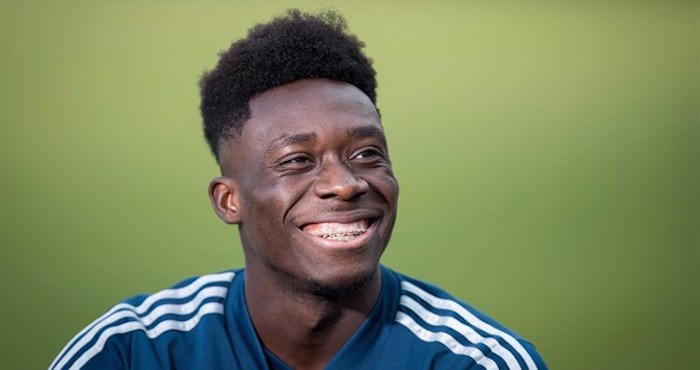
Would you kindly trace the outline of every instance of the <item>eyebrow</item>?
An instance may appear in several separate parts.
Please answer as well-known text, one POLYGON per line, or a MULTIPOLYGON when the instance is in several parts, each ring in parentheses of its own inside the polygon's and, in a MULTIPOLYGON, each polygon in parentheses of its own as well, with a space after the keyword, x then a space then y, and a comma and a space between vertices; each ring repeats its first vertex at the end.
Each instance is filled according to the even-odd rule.
POLYGON ((370 137, 378 137, 384 139, 384 135, 382 130, 375 126, 363 126, 359 127, 353 128, 346 130, 349 137, 367 138, 370 137))
POLYGON ((298 133, 300 134, 288 135, 283 135, 273 141, 267 149, 266 152, 270 152, 279 149, 292 145, 308 143, 316 140, 317 136, 315 133, 298 133))
MULTIPOLYGON (((317 139, 317 135, 314 133, 298 133, 300 134, 288 135, 283 135, 274 140, 268 147, 265 152, 268 153, 288 146, 313 142, 317 139)), ((348 137, 365 138, 376 137, 385 140, 383 132, 381 129, 375 126, 360 126, 362 127, 351 128, 346 131, 348 136, 348 137)))

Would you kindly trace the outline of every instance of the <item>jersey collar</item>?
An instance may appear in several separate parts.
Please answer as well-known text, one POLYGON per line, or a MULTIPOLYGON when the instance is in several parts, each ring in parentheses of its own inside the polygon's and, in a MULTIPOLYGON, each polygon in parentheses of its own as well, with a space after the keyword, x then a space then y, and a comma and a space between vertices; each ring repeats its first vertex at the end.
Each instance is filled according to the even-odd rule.
MULTIPOLYGON (((383 349, 384 343, 377 339, 386 337, 386 331, 391 330, 398 306, 400 294, 400 284, 398 279, 392 271, 381 265, 382 285, 380 295, 369 315, 364 322, 324 369, 372 368, 371 364, 380 363, 381 356, 386 353, 383 349)), ((279 358, 266 358, 266 352, 259 340, 255 331, 245 302, 244 287, 244 270, 240 270, 231 283, 227 299, 225 321, 232 348, 242 368, 273 369, 286 368, 279 358)))

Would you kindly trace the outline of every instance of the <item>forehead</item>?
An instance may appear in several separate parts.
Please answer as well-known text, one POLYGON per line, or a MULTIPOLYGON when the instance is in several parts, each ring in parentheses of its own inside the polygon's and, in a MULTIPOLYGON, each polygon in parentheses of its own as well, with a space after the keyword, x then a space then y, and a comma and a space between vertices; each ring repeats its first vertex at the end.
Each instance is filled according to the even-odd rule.
POLYGON ((312 138, 305 141, 326 145, 342 146, 349 137, 367 136, 370 131, 384 143, 383 132, 377 111, 373 103, 361 90, 350 84, 322 79, 298 81, 271 89, 254 97, 249 103, 250 117, 243 127, 239 136, 226 141, 220 149, 219 162, 223 174, 236 177, 243 171, 248 172, 253 164, 261 161, 267 152, 282 144, 292 142, 297 139, 312 138))
POLYGON ((379 118, 375 107, 368 97, 353 85, 329 80, 319 79, 315 80, 303 80, 271 89, 253 98, 249 103, 251 116, 244 126, 241 135, 241 143, 251 143, 257 146, 262 145, 269 141, 301 133, 317 134, 324 131, 346 131, 359 126, 376 126, 380 128, 379 118))

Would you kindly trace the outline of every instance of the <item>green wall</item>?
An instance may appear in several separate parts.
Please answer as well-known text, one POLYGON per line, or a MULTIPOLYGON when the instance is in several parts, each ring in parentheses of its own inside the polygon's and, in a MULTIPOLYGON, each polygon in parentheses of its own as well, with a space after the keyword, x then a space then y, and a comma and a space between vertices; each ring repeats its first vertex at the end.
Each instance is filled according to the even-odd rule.
MULTIPOLYGON (((355 2, 295 2, 305 10, 333 6, 347 16, 351 30, 365 41, 379 75, 379 103, 402 193, 397 227, 383 263, 442 286, 534 341, 552 369, 700 369, 699 236, 700 223, 699 4, 691 1, 588 2, 463 1, 397 2, 375 0, 355 2)), ((236 230, 221 223, 210 209, 205 189, 217 170, 202 138, 198 110, 197 77, 214 65, 218 52, 253 25, 283 11, 292 2, 180 1, 3 1, 1 11, 1 295, 0 365, 1 369, 44 369, 72 335, 119 300, 144 291, 156 291, 186 277, 243 265, 236 230)))

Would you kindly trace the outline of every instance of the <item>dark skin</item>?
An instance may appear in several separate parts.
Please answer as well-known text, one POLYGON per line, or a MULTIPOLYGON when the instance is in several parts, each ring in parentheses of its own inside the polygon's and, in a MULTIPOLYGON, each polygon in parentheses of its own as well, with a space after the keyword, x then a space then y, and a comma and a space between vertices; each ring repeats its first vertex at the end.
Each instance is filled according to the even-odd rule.
POLYGON ((396 215, 398 184, 393 174, 385 138, 376 109, 367 96, 353 85, 322 79, 298 81, 269 90, 249 100, 251 115, 238 136, 223 144, 219 154, 222 176, 211 181, 210 195, 215 211, 226 223, 238 225, 245 256, 245 298, 254 326, 262 344, 295 369, 321 369, 328 363, 364 321, 378 298, 381 286, 379 259, 389 240, 396 215))

